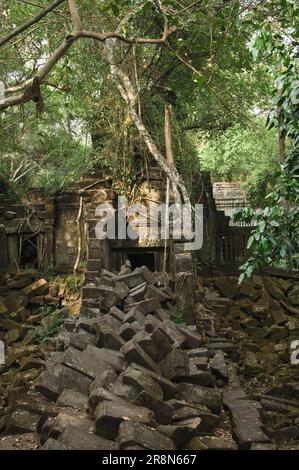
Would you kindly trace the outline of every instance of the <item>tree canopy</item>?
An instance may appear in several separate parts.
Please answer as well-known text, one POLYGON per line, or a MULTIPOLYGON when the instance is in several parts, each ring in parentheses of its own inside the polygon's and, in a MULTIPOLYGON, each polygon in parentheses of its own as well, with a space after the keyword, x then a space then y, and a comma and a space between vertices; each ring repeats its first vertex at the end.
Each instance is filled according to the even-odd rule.
MULTIPOLYGON (((295 191, 295 204, 297 200, 298 90, 298 6, 296 0, 79 0, 34 1, 28 0, 1 0, 0 79, 6 92, 0 101, 0 160, 1 182, 8 187, 17 183, 20 187, 41 186, 53 190, 62 189, 97 164, 108 167, 129 185, 132 179, 154 160, 169 179, 176 199, 188 203, 193 200, 192 188, 201 168, 211 169, 221 177, 243 179, 251 172, 259 183, 269 171, 280 179, 277 188, 281 188, 280 202, 295 191), (164 114, 166 105, 171 105, 173 112, 173 142, 175 165, 167 160, 164 136, 164 114), (272 130, 267 134, 258 115, 270 114, 267 123, 272 130), (293 152, 285 159, 288 149, 293 152), (275 138, 279 143, 276 153, 275 138)), ((273 251, 263 258, 273 258, 273 251)), ((289 206, 283 210, 290 215, 289 206)), ((289 201, 293 208, 294 198, 289 201)))

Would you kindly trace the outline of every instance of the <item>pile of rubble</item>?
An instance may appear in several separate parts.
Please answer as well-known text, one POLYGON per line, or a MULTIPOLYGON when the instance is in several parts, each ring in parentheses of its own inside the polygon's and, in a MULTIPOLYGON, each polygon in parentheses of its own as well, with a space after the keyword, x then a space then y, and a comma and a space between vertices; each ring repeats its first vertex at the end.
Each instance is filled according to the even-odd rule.
POLYGON ((198 294, 201 305, 198 312, 199 327, 205 332, 207 348, 213 341, 213 335, 222 337, 221 343, 216 346, 222 349, 237 365, 239 378, 243 391, 258 402, 259 415, 262 419, 264 431, 275 441, 279 448, 299 448, 299 365, 291 362, 292 343, 299 340, 299 279, 294 275, 287 278, 279 278, 263 276, 254 276, 252 280, 239 285, 236 277, 223 277, 211 279, 202 279, 198 281, 198 294))
POLYGON ((56 339, 56 349, 49 357, 46 367, 29 389, 16 391, 10 395, 9 402, 0 419, 0 429, 7 449, 11 438, 18 440, 31 439, 33 448, 48 450, 70 449, 101 450, 173 450, 218 450, 298 448, 299 428, 298 370, 289 364, 289 341, 296 336, 294 326, 298 320, 298 282, 257 277, 239 287, 236 278, 201 279, 198 283, 197 326, 188 326, 182 323, 181 313, 177 309, 171 284, 159 273, 152 273, 145 266, 132 271, 128 262, 118 274, 103 270, 93 283, 84 286, 82 296, 81 317, 65 319, 63 327, 56 339), (274 361, 277 373, 267 371, 274 361))
POLYGON ((47 335, 51 336, 54 325, 57 329, 59 325, 68 314, 67 310, 63 307, 65 292, 65 288, 53 285, 43 278, 36 279, 33 274, 26 272, 20 272, 3 276, 0 284, 0 339, 5 346, 5 364, 0 365, 0 408, 6 404, 7 396, 13 394, 15 390, 23 387, 36 378, 40 370, 44 366, 47 355, 47 349, 43 343, 42 339, 47 340, 47 335))
POLYGON ((84 286, 82 310, 85 316, 65 320, 64 329, 57 339, 58 351, 52 354, 46 368, 31 391, 11 404, 6 411, 4 434, 8 435, 38 433, 42 449, 142 449, 165 450, 188 448, 207 448, 220 447, 236 449, 237 445, 231 436, 217 439, 217 429, 223 420, 220 388, 226 384, 228 377, 224 355, 215 353, 202 346, 202 338, 194 327, 176 323, 179 316, 176 310, 173 292, 169 285, 164 286, 160 275, 156 276, 145 267, 133 271, 126 265, 118 276, 105 270, 95 284, 84 286))

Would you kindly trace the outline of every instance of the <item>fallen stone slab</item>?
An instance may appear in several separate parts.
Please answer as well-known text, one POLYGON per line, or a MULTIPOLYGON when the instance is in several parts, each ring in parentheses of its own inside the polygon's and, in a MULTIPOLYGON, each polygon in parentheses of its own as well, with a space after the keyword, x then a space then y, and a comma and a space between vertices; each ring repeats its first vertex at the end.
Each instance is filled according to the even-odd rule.
POLYGON ((210 450, 238 450, 238 447, 232 436, 228 437, 208 436, 204 437, 200 437, 202 443, 210 450))
POLYGON ((121 378, 124 384, 133 386, 139 393, 144 390, 148 392, 149 394, 154 396, 158 399, 163 400, 163 391, 159 384, 151 377, 147 374, 143 372, 130 367, 122 374, 121 378))
POLYGON ((231 415, 233 423, 233 434, 241 449, 250 449, 252 442, 261 443, 269 443, 270 441, 269 437, 264 433, 260 415, 254 402, 248 399, 245 392, 241 389, 233 391, 227 391, 223 396, 223 401, 224 405, 229 411, 231 415))
POLYGON ((160 371, 159 367, 143 349, 139 345, 135 343, 133 339, 125 344, 121 349, 121 353, 125 356, 126 360, 130 363, 134 362, 140 365, 157 373, 161 372, 160 371))
MULTIPOLYGON (((91 345, 88 345, 86 349, 86 354, 99 364, 105 369, 110 365, 115 371, 120 372, 123 368, 125 364, 125 358, 123 354, 117 351, 112 350, 104 348, 98 348, 91 345)), ((102 371, 98 370, 97 375, 101 374, 102 371)))
POLYGON ((116 282, 122 282, 126 284, 129 289, 132 289, 142 284, 147 281, 146 280, 144 276, 142 271, 136 271, 136 269, 133 273, 125 274, 126 275, 117 276, 113 278, 113 281, 114 285, 116 282))
POLYGON ((203 358, 210 357, 211 355, 211 353, 207 348, 203 347, 201 348, 199 348, 188 350, 187 353, 190 358, 196 357, 203 358))
POLYGON ((208 357, 196 357, 198 356, 192 357, 190 359, 190 355, 189 357, 190 365, 194 366, 195 367, 199 370, 204 371, 206 372, 209 368, 209 361, 208 357))
POLYGON ((189 360, 186 351, 178 349, 173 349, 165 358, 160 364, 160 367, 163 375, 170 380, 177 378, 175 377, 189 376, 190 371, 189 364, 189 360))
POLYGON ((200 334, 195 331, 193 331, 190 327, 178 326, 177 329, 182 333, 186 340, 186 348, 189 349, 193 349, 200 348, 202 344, 202 338, 200 334))
POLYGON ((44 423, 40 431, 40 438, 42 444, 49 438, 57 439, 68 426, 73 426, 78 427, 89 432, 92 428, 93 423, 90 417, 84 412, 69 408, 69 409, 61 411, 56 417, 52 418, 48 418, 44 423))
POLYGON ((158 288, 152 285, 150 285, 146 287, 146 297, 149 299, 156 298, 161 302, 173 301, 174 300, 173 296, 166 292, 161 288, 158 288))
POLYGON ((130 367, 138 370, 149 376, 155 380, 159 385, 163 391, 163 399, 166 400, 172 399, 175 396, 177 388, 176 385, 169 380, 158 374, 150 370, 145 368, 140 365, 135 363, 130 363, 130 367))
POLYGON ((118 440, 120 444, 121 450, 130 446, 140 446, 143 448, 150 450, 175 450, 175 447, 173 441, 163 434, 139 422, 123 421, 120 426, 118 440))
POLYGON ((36 414, 26 410, 22 409, 17 409, 10 415, 7 421, 6 426, 6 434, 10 435, 21 434, 36 432, 41 418, 39 414, 36 414))
POLYGON ((117 320, 122 323, 124 320, 124 314, 121 310, 114 306, 109 310, 109 314, 117 320))
POLYGON ((151 335, 143 331, 138 332, 134 337, 133 340, 135 344, 138 344, 155 363, 161 362, 171 351, 172 349, 167 339, 159 330, 155 330, 151 335))
POLYGON ((154 315, 149 314, 149 315, 146 316, 144 323, 144 328, 146 332, 150 334, 154 332, 155 330, 160 324, 161 323, 159 319, 154 315))
POLYGON ((217 414, 221 413, 222 404, 221 395, 218 390, 199 386, 187 383, 180 383, 177 387, 177 395, 181 398, 190 403, 197 403, 208 407, 213 413, 217 414))
POLYGON ((91 379, 95 379, 96 375, 101 374, 105 370, 106 364, 98 361, 94 362, 94 356, 88 354, 87 349, 82 352, 77 350, 73 348, 69 348, 65 353, 63 358, 62 363, 69 368, 74 370, 90 378, 91 379))
POLYGON ((60 451, 75 450, 69 446, 67 446, 63 444, 52 438, 49 438, 44 444, 43 446, 39 448, 39 450, 44 451, 60 451))
POLYGON ((141 284, 130 290, 129 294, 130 296, 133 300, 133 302, 138 302, 144 300, 147 288, 147 283, 145 282, 141 284))
POLYGON ((148 299, 138 302, 137 302, 126 307, 125 310, 127 310, 131 308, 135 308, 139 310, 143 315, 146 315, 151 313, 154 312, 161 307, 160 303, 159 298, 155 297, 155 298, 148 299))
POLYGON ((201 420, 200 428, 198 429, 198 433, 203 434, 207 434, 212 432, 220 423, 220 416, 214 414, 206 407, 202 405, 197 405, 195 404, 192 408, 192 405, 188 406, 184 406, 180 408, 175 411, 172 418, 172 422, 175 424, 181 421, 187 420, 193 418, 200 418, 201 420))
POLYGON ((68 341, 67 346, 76 349, 80 351, 84 351, 90 343, 90 345, 92 345, 96 346, 97 340, 97 339, 96 335, 91 334, 83 330, 79 331, 81 332, 75 333, 70 333, 68 337, 68 341))
POLYGON ((189 370, 187 375, 179 375, 174 378, 175 382, 180 383, 180 382, 184 382, 202 386, 214 388, 215 386, 215 379, 209 372, 200 370, 195 366, 191 363, 189 363, 189 370))
POLYGON ((61 364, 57 364, 52 367, 41 374, 35 388, 44 396, 50 400, 55 402, 64 389, 72 389, 82 393, 87 394, 92 381, 88 376, 82 374, 77 371, 65 366, 61 364))
POLYGON ((171 345, 176 348, 183 348, 186 344, 186 339, 184 335, 180 332, 174 323, 170 320, 164 320, 164 321, 160 323, 159 327, 158 327, 167 338, 171 345))
MULTIPOLYGON (((99 404, 100 403, 104 401, 119 402, 127 402, 123 398, 117 395, 113 391, 109 391, 102 387, 93 387, 92 389, 89 396, 88 405, 89 411, 93 413, 99 404)), ((137 392, 136 395, 137 397, 137 392)))
POLYGON ((165 426, 164 425, 158 426, 158 430, 162 433, 166 435, 173 441, 177 448, 181 447, 187 442, 196 434, 197 434, 200 428, 201 422, 201 418, 192 418, 187 420, 176 423, 178 424, 165 426))
POLYGON ((68 426, 63 433, 59 436, 58 440, 65 445, 70 447, 76 450, 106 450, 111 451, 118 450, 119 448, 118 444, 110 440, 104 439, 92 433, 73 426, 68 426))
MULTIPOLYGON (((134 324, 137 322, 131 323, 126 322, 121 326, 119 330, 119 334, 125 341, 129 341, 137 334, 139 330, 135 327, 134 328, 134 324)), ((140 324, 140 328, 141 330, 141 326, 140 324)))
POLYGON ((104 325, 99 328, 97 346, 100 347, 109 349, 117 351, 119 351, 124 344, 125 344, 125 340, 115 331, 110 327, 108 326, 104 326, 104 325))
MULTIPOLYGON (((116 331, 118 331, 121 325, 121 322, 115 318, 116 317, 111 315, 111 314, 106 314, 102 316, 100 316, 100 321, 101 326, 107 326, 115 330, 116 331)), ((99 316, 97 317, 98 319, 99 317, 99 316)))
POLYGON ((95 412, 96 430, 96 434, 107 439, 116 439, 119 432, 120 424, 124 421, 139 421, 145 424, 151 425, 155 422, 153 412, 145 408, 136 406, 128 403, 112 402, 106 401, 98 404, 95 412))
POLYGON ((136 405, 148 408, 154 412, 157 423, 161 424, 166 425, 170 424, 174 410, 168 403, 163 401, 156 396, 143 389, 138 396, 134 401, 136 405))
POLYGON ((297 426, 291 426, 272 431, 271 433, 271 437, 274 438, 277 443, 280 444, 284 442, 294 441, 299 439, 299 425, 297 426))
POLYGON ((121 377, 112 385, 111 391, 125 402, 134 403, 139 393, 137 389, 131 385, 127 384, 124 383, 121 377))
POLYGON ((125 315, 123 321, 123 323, 129 323, 131 324, 135 322, 140 322, 138 323, 143 324, 145 320, 145 317, 138 308, 129 306, 131 307, 130 308, 125 315))
POLYGON ((161 321, 167 320, 166 321, 170 320, 170 315, 169 311, 164 308, 158 308, 155 313, 155 317, 161 321))
POLYGON ((220 351, 216 351, 215 355, 212 361, 210 366, 212 371, 215 375, 217 378, 222 380, 226 383, 228 383, 228 373, 224 352, 219 350, 220 351))
POLYGON ((253 443, 251 446, 250 450, 264 451, 269 450, 277 450, 275 444, 267 444, 253 443))
POLYGON ((33 283, 23 289, 22 291, 25 296, 29 298, 40 296, 48 294, 49 290, 49 283, 44 279, 39 279, 33 283))
POLYGON ((97 375, 95 380, 92 383, 90 387, 90 392, 95 388, 103 388, 108 390, 111 386, 118 378, 118 376, 113 368, 109 366, 107 366, 107 367, 101 374, 97 375))
POLYGON ((82 410, 87 409, 88 405, 88 397, 77 391, 70 389, 65 389, 60 395, 55 403, 59 406, 64 407, 70 407, 76 409, 80 409, 82 410))

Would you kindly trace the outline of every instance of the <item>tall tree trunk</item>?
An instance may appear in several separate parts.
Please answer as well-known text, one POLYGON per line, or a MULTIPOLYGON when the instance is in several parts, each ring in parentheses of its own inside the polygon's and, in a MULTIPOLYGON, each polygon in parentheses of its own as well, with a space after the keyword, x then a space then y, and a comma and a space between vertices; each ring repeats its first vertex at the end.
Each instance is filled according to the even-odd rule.
POLYGON ((184 183, 174 165, 169 163, 157 146, 149 131, 145 126, 137 110, 137 105, 139 94, 138 90, 135 89, 128 75, 116 61, 114 51, 115 43, 115 39, 108 39, 105 44, 106 53, 109 63, 112 77, 121 95, 127 104, 130 115, 141 137, 145 143, 150 153, 170 180, 174 191, 174 196, 177 203, 183 203, 189 206, 191 206, 189 195, 184 183))

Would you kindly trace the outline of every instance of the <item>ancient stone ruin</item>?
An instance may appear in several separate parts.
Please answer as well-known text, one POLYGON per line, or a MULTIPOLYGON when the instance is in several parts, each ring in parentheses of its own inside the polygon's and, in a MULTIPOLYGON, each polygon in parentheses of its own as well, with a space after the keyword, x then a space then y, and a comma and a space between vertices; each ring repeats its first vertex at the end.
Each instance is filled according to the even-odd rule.
MULTIPOLYGON (((191 252, 184 252, 179 243, 167 246, 168 272, 162 273, 165 250, 164 243, 137 242, 125 240, 103 241, 95 237, 96 207, 101 202, 114 202, 116 195, 109 180, 100 173, 79 182, 74 193, 62 194, 45 203, 38 194, 29 214, 24 206, 10 205, 2 198, 1 221, 1 265, 4 269, 0 289, 0 338, 6 345, 6 360, 0 371, 0 449, 79 450, 197 450, 280 449, 299 448, 299 369, 291 360, 291 343, 299 339, 299 278, 297 274, 276 270, 257 276, 239 286, 232 262, 233 239, 228 218, 216 209, 209 180, 205 182, 207 190, 203 199, 205 224, 211 235, 201 250, 202 267, 195 273, 196 259, 191 252), (73 292, 66 284, 58 287, 53 280, 34 278, 32 273, 21 269, 30 266, 48 268, 58 259, 60 272, 72 272, 81 249, 81 259, 86 261, 81 292, 73 292), (57 329, 51 338, 45 337, 54 324, 57 329), (84 215, 83 220, 77 218, 80 205, 84 215), (222 274, 231 267, 231 275, 222 274)), ((157 197, 153 203, 163 199, 161 179, 153 174, 151 180, 141 179, 140 187, 146 198, 150 184, 157 197)))

